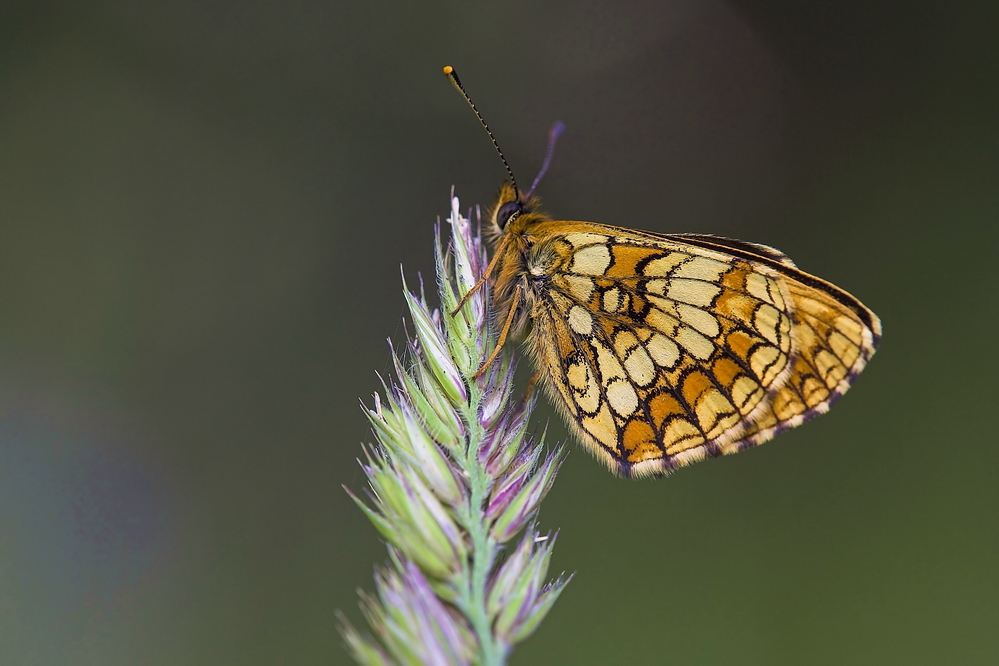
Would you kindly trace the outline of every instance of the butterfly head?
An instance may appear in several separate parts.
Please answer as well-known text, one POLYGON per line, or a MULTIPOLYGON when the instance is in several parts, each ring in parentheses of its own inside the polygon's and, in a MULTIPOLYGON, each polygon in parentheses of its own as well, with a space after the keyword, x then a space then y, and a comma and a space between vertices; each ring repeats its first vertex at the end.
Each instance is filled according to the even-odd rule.
POLYGON ((498 237, 519 228, 530 219, 536 217, 540 202, 538 197, 519 195, 509 181, 505 181, 501 186, 496 201, 489 214, 490 228, 493 235, 498 237))

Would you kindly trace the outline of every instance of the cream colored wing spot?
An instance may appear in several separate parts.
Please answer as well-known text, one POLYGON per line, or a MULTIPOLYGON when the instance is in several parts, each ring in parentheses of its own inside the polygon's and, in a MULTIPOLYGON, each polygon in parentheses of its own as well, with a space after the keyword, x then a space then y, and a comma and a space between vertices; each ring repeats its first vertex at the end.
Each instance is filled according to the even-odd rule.
POLYGON ((583 303, 588 303, 592 297, 595 287, 593 280, 588 277, 571 274, 564 276, 566 286, 570 294, 579 301, 583 303))
POLYGON ((755 298, 766 303, 783 308, 783 299, 778 300, 774 298, 775 291, 779 299, 779 290, 773 280, 759 273, 754 272, 748 274, 745 279, 746 291, 755 298))
POLYGON ((616 287, 605 290, 602 296, 602 303, 604 311, 611 313, 615 313, 622 309, 621 307, 623 303, 625 296, 620 288, 616 287))
POLYGON ((627 417, 634 413, 638 406, 638 396, 633 386, 625 379, 616 378, 610 381, 606 389, 606 393, 607 399, 612 409, 618 414, 623 417, 627 417))
POLYGON ((731 269, 731 264, 706 257, 697 256, 685 263, 673 272, 673 278, 688 278, 699 281, 714 282, 718 281, 722 274, 731 269))
POLYGON ((780 346, 783 352, 787 353, 790 351, 792 323, 788 315, 783 312, 779 312, 779 323, 777 329, 778 334, 779 334, 780 346))
POLYGON ((753 325, 763 338, 775 345, 779 346, 783 351, 787 352, 788 339, 787 334, 790 330, 790 320, 782 313, 772 306, 766 303, 761 303, 756 309, 753 319, 753 325))
POLYGON ((566 378, 570 387, 580 391, 585 390, 591 380, 589 369, 586 363, 577 360, 567 366, 566 373, 566 378))
POLYGON ((654 279, 646 281, 646 293, 654 294, 665 297, 669 282, 665 279, 654 279))
POLYGON ((671 368, 675 366, 680 357, 680 350, 676 343, 671 339, 659 333, 655 333, 646 343, 646 348, 652 360, 659 366, 665 368, 671 368))
POLYGON ((655 369, 653 362, 645 348, 640 346, 631 352, 628 357, 624 360, 624 365, 627 372, 632 381, 639 387, 646 387, 653 383, 656 377, 655 369))
POLYGON ((722 435, 741 420, 741 415, 727 398, 717 388, 710 388, 699 399, 695 408, 695 413, 702 429, 709 438, 714 439, 722 435))
POLYGON ((575 248, 578 248, 587 245, 607 245, 608 237, 604 235, 584 232, 575 232, 564 235, 564 239, 575 248))
POLYGON ((762 389, 758 383, 749 376, 743 375, 736 379, 729 390, 733 400, 736 406, 743 415, 748 414, 751 408, 755 407, 759 400, 762 389))
POLYGON ((678 265, 690 258, 690 255, 679 253, 671 253, 664 256, 656 258, 648 262, 642 270, 643 275, 649 277, 665 277, 678 265))
POLYGON ((787 363, 787 356, 781 353, 779 349, 775 347, 767 345, 761 345, 752 352, 749 358, 749 364, 755 376, 760 378, 760 380, 764 386, 769 386, 773 381, 783 370, 787 363))
POLYGON ((611 379, 618 378, 625 378, 624 368, 611 350, 601 341, 594 337, 590 337, 590 343, 596 352, 597 360, 597 365, 600 375, 600 380, 606 385, 611 379))
POLYGON ((695 358, 702 360, 707 360, 713 354, 715 347, 711 340, 710 340, 692 328, 684 326, 679 329, 675 336, 676 342, 695 358))
POLYGON ((646 294, 647 301, 657 309, 675 320, 679 325, 679 316, 677 308, 677 302, 668 298, 658 296, 651 294, 646 294))
POLYGON ((569 312, 568 321, 573 331, 581 335, 590 335, 592 331, 593 320, 591 314, 583 307, 579 305, 573 305, 569 312))
POLYGON ((603 293, 601 301, 604 311, 613 314, 621 312, 626 312, 631 302, 631 295, 619 287, 612 287, 603 293))
POLYGON ((821 403, 829 397, 829 389, 824 383, 814 376, 808 376, 803 379, 800 388, 800 393, 804 400, 806 405, 811 406, 821 403))
POLYGON ((668 297, 674 300, 701 307, 709 307, 716 296, 722 292, 719 285, 699 280, 678 278, 674 277, 669 282, 667 293, 668 297))
POLYGON ((718 336, 720 332, 720 326, 717 318, 708 311, 685 304, 681 303, 677 308, 678 314, 681 320, 705 335, 711 338, 718 336))
POLYGON ((573 399, 581 411, 591 414, 595 413, 600 405, 601 397, 599 387, 594 376, 585 360, 580 359, 568 366, 567 378, 569 385, 573 390, 573 399))
MULTIPOLYGON (((767 287, 768 293, 770 296, 770 302, 774 304, 778 309, 782 311, 786 310, 786 303, 782 293, 782 289, 776 280, 772 279, 768 279, 767 287)), ((795 265, 788 260, 789 265, 793 267, 795 265)))
POLYGON ((653 383, 656 377, 655 367, 652 360, 645 348, 632 331, 620 331, 615 335, 614 348, 632 382, 639 387, 646 387, 653 383))
POLYGON ((572 260, 571 270, 576 273, 583 275, 600 276, 605 273, 610 264, 611 258, 609 248, 605 245, 588 245, 576 251, 572 260))
POLYGON ((667 314, 658 308, 654 308, 645 316, 645 323, 654 329, 663 333, 668 336, 673 337, 680 326, 679 320, 667 314))
POLYGON ((638 337, 630 330, 623 329, 616 332, 613 339, 613 343, 614 349, 619 358, 624 359, 630 351, 637 347, 640 343, 638 337))
POLYGON ((613 450, 617 448, 618 433, 614 419, 607 404, 603 403, 595 416, 585 416, 579 420, 582 428, 601 444, 613 450))
POLYGON ((663 440, 667 455, 676 455, 686 450, 702 445, 705 440, 699 429, 689 421, 683 418, 675 418, 668 422, 663 431, 663 440))

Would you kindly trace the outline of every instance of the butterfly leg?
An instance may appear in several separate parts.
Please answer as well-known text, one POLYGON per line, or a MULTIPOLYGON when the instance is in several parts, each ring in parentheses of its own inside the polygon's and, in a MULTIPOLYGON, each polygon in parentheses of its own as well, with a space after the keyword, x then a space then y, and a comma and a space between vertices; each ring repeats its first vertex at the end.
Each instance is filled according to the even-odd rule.
POLYGON ((460 300, 456 307, 449 313, 451 317, 456 316, 470 297, 476 293, 485 283, 488 278, 489 272, 493 265, 494 260, 489 265, 486 272, 483 276, 460 300))
POLYGON ((482 376, 497 357, 506 341, 513 321, 522 296, 522 288, 519 284, 514 291, 505 322, 496 345, 492 352, 486 360, 472 376, 471 379, 477 379, 482 376))
POLYGON ((476 283, 460 300, 456 307, 450 312, 450 316, 454 317, 462 308, 470 297, 478 291, 485 283, 489 278, 503 253, 508 238, 504 237, 496 248, 494 255, 488 264, 482 276, 476 283))

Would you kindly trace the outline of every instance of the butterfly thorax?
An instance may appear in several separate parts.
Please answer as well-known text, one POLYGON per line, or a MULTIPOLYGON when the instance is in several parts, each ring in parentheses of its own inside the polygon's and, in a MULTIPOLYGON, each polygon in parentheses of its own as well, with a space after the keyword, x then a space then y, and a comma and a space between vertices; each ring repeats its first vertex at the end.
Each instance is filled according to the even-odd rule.
POLYGON ((492 289, 500 319, 504 320, 509 314, 509 308, 513 306, 515 293, 519 288, 520 296, 511 330, 519 336, 525 331, 531 315, 537 304, 537 296, 544 288, 549 275, 557 263, 559 257, 552 250, 551 243, 545 242, 543 234, 538 233, 550 219, 544 213, 520 213, 506 228, 495 237, 494 252, 498 253, 492 289))
POLYGON ((525 333, 532 318, 539 314, 552 275, 565 268, 572 259, 570 246, 563 240, 566 230, 582 223, 555 220, 539 210, 540 200, 534 196, 518 199, 509 183, 504 183, 489 216, 491 237, 494 251, 498 255, 493 275, 493 295, 501 322, 506 320, 512 306, 516 308, 510 330, 519 338, 525 333), (519 290, 519 299, 514 294, 519 290))

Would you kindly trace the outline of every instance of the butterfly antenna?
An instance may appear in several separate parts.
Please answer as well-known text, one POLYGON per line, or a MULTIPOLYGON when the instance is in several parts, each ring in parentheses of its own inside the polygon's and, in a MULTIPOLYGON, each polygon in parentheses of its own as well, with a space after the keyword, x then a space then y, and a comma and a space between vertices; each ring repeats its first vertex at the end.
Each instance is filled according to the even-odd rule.
POLYGON ((451 83, 462 96, 469 105, 483 127, 487 133, 500 157, 509 175, 514 191, 516 201, 520 201, 520 192, 517 186, 512 170, 500 148, 496 139, 476 107, 464 89, 453 67, 449 66, 444 66, 443 71, 451 83))
POLYGON ((549 132, 548 142, 545 157, 541 168, 534 179, 530 188, 525 197, 530 198, 543 177, 549 168, 553 155, 556 143, 559 137, 566 129, 566 125, 561 121, 556 121, 552 126, 549 132))

